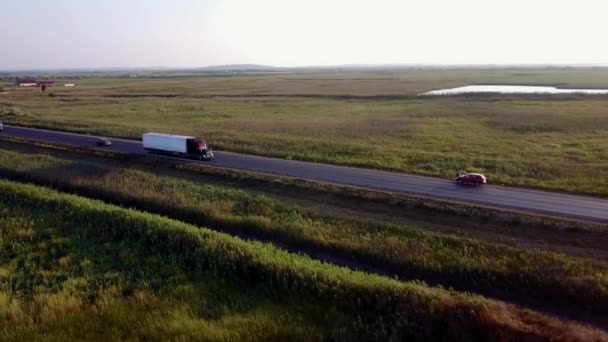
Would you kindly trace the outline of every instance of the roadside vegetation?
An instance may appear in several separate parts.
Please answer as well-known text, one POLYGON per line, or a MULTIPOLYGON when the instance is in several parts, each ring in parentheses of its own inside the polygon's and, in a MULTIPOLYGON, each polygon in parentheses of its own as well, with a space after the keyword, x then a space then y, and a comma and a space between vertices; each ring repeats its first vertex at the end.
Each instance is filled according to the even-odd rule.
POLYGON ((199 175, 186 172, 151 171, 132 165, 127 167, 116 161, 64 155, 54 156, 48 151, 27 150, 22 145, 17 152, 0 146, 0 174, 17 179, 36 182, 127 207, 133 207, 197 225, 254 239, 274 242, 291 250, 308 254, 329 261, 357 268, 370 269, 381 274, 396 275, 403 279, 420 279, 430 283, 488 295, 525 304, 531 302, 583 313, 592 313, 599 317, 608 316, 608 266, 605 261, 585 259, 535 249, 529 250, 452 235, 429 232, 414 225, 399 225, 363 220, 348 219, 320 214, 294 203, 255 192, 242 190, 237 183, 231 186, 214 184, 199 175))
POLYGON ((260 340, 294 338, 307 340, 325 338, 452 340, 510 340, 533 339, 599 340, 608 338, 605 333, 569 323, 562 322, 528 311, 478 297, 429 287, 417 282, 400 282, 324 264, 259 243, 246 242, 226 235, 158 216, 118 207, 29 185, 0 181, 0 299, 0 320, 5 328, 0 331, 3 340, 53 339, 165 339, 169 338, 226 340, 242 337, 260 340))
POLYGON ((452 177, 458 171, 483 172, 492 183, 528 186, 606 196, 608 192, 608 118, 606 114, 606 97, 567 96, 557 97, 472 96, 443 98, 417 97, 419 93, 433 89, 471 84, 538 84, 571 87, 608 88, 607 70, 466 70, 383 73, 228 75, 131 79, 83 79, 73 88, 55 88, 53 98, 27 89, 18 89, 2 97, 0 120, 10 123, 114 136, 137 138, 146 130, 189 134, 205 137, 214 148, 276 157, 386 169, 442 177, 452 177))

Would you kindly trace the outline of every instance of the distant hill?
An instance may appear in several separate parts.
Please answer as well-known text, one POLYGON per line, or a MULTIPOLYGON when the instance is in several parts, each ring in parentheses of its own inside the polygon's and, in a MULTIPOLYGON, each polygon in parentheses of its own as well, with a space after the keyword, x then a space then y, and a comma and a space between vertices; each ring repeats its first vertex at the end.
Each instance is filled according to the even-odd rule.
POLYGON ((270 66, 251 64, 231 64, 227 65, 210 66, 199 68, 196 70, 205 71, 215 71, 219 72, 236 71, 272 71, 277 69, 276 67, 270 66))
POLYGON ((140 77, 187 76, 209 74, 262 73, 320 73, 361 72, 389 72, 423 70, 441 71, 446 70, 529 70, 533 69, 552 70, 589 69, 601 69, 608 68, 608 65, 493 65, 443 65, 409 64, 356 64, 313 66, 300 66, 282 67, 253 64, 229 64, 200 67, 185 68, 160 66, 140 67, 86 68, 42 69, 18 70, 0 70, 0 79, 12 80, 16 77, 78 78, 83 77, 117 77, 121 78, 140 77))

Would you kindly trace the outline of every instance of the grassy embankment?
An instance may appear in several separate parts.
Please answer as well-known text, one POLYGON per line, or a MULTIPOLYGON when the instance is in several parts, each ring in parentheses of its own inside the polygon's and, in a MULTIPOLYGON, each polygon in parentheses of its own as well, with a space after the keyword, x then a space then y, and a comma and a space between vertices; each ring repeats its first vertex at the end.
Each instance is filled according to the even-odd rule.
POLYGON ((54 98, 35 90, 12 90, 0 97, 0 104, 5 108, 0 120, 14 123, 118 136, 139 137, 142 132, 150 130, 190 134, 206 137, 214 148, 271 156, 379 168, 451 178, 457 170, 484 172, 494 182, 604 195, 608 195, 608 120, 605 97, 570 97, 566 98, 532 97, 520 99, 514 97, 416 98, 416 94, 430 89, 480 83, 548 84, 575 87, 608 87, 605 70, 510 70, 464 71, 318 74, 182 77, 159 79, 83 79, 76 88, 53 88, 54 98))
POLYGON ((130 338, 163 339, 172 338, 225 340, 231 338, 265 339, 294 337, 308 339, 323 337, 378 339, 400 338, 470 340, 550 339, 599 340, 608 338, 606 334, 477 297, 427 287, 414 281, 405 283, 322 264, 300 256, 286 253, 264 244, 245 242, 232 237, 157 216, 117 207, 32 186, 0 181, 0 286, 0 320, 5 328, 0 331, 3 340, 39 339, 126 339, 130 338))
POLYGON ((54 185, 64 189, 118 204, 157 213, 194 224, 251 237, 278 242, 295 250, 328 256, 345 264, 358 263, 370 266, 382 273, 395 274, 406 279, 415 278, 457 288, 524 302, 529 299, 571 310, 605 316, 608 302, 608 267, 606 263, 537 250, 527 250, 456 236, 426 232, 414 226, 384 224, 379 222, 350 220, 320 215, 297 205, 250 191, 239 190, 239 185, 223 186, 208 184, 206 178, 186 173, 155 173, 134 167, 129 168, 107 160, 87 160, 79 156, 56 157, 46 154, 20 153, 3 148, 0 153, 1 172, 19 179, 54 185))

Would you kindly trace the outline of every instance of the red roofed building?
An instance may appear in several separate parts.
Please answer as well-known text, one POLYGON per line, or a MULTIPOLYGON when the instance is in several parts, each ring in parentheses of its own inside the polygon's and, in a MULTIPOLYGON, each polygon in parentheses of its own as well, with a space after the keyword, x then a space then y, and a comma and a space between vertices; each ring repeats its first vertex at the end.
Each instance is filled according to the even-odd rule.
POLYGON ((15 85, 19 87, 42 87, 44 84, 46 87, 50 87, 55 86, 56 82, 51 80, 38 80, 26 78, 25 79, 21 79, 17 78, 15 81, 15 85))

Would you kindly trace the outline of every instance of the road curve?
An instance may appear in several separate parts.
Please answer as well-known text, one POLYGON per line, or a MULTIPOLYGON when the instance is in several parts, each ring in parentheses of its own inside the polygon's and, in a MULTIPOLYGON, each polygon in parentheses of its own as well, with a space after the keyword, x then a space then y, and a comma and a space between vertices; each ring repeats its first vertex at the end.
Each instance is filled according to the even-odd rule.
MULTIPOLYGON (((255 171, 265 173, 290 176, 300 178, 394 192, 418 195, 467 203, 479 204, 492 207, 514 209, 522 211, 561 217, 581 219, 599 222, 608 222, 608 200, 599 198, 519 188, 489 185, 478 187, 459 186, 449 180, 368 169, 279 159, 226 152, 215 151, 215 159, 208 163, 222 167, 255 171)), ((95 146, 96 136, 5 125, 3 135, 87 147, 95 146)), ((119 152, 133 154, 141 154, 145 153, 139 140, 110 139, 113 143, 108 149, 119 152)))

